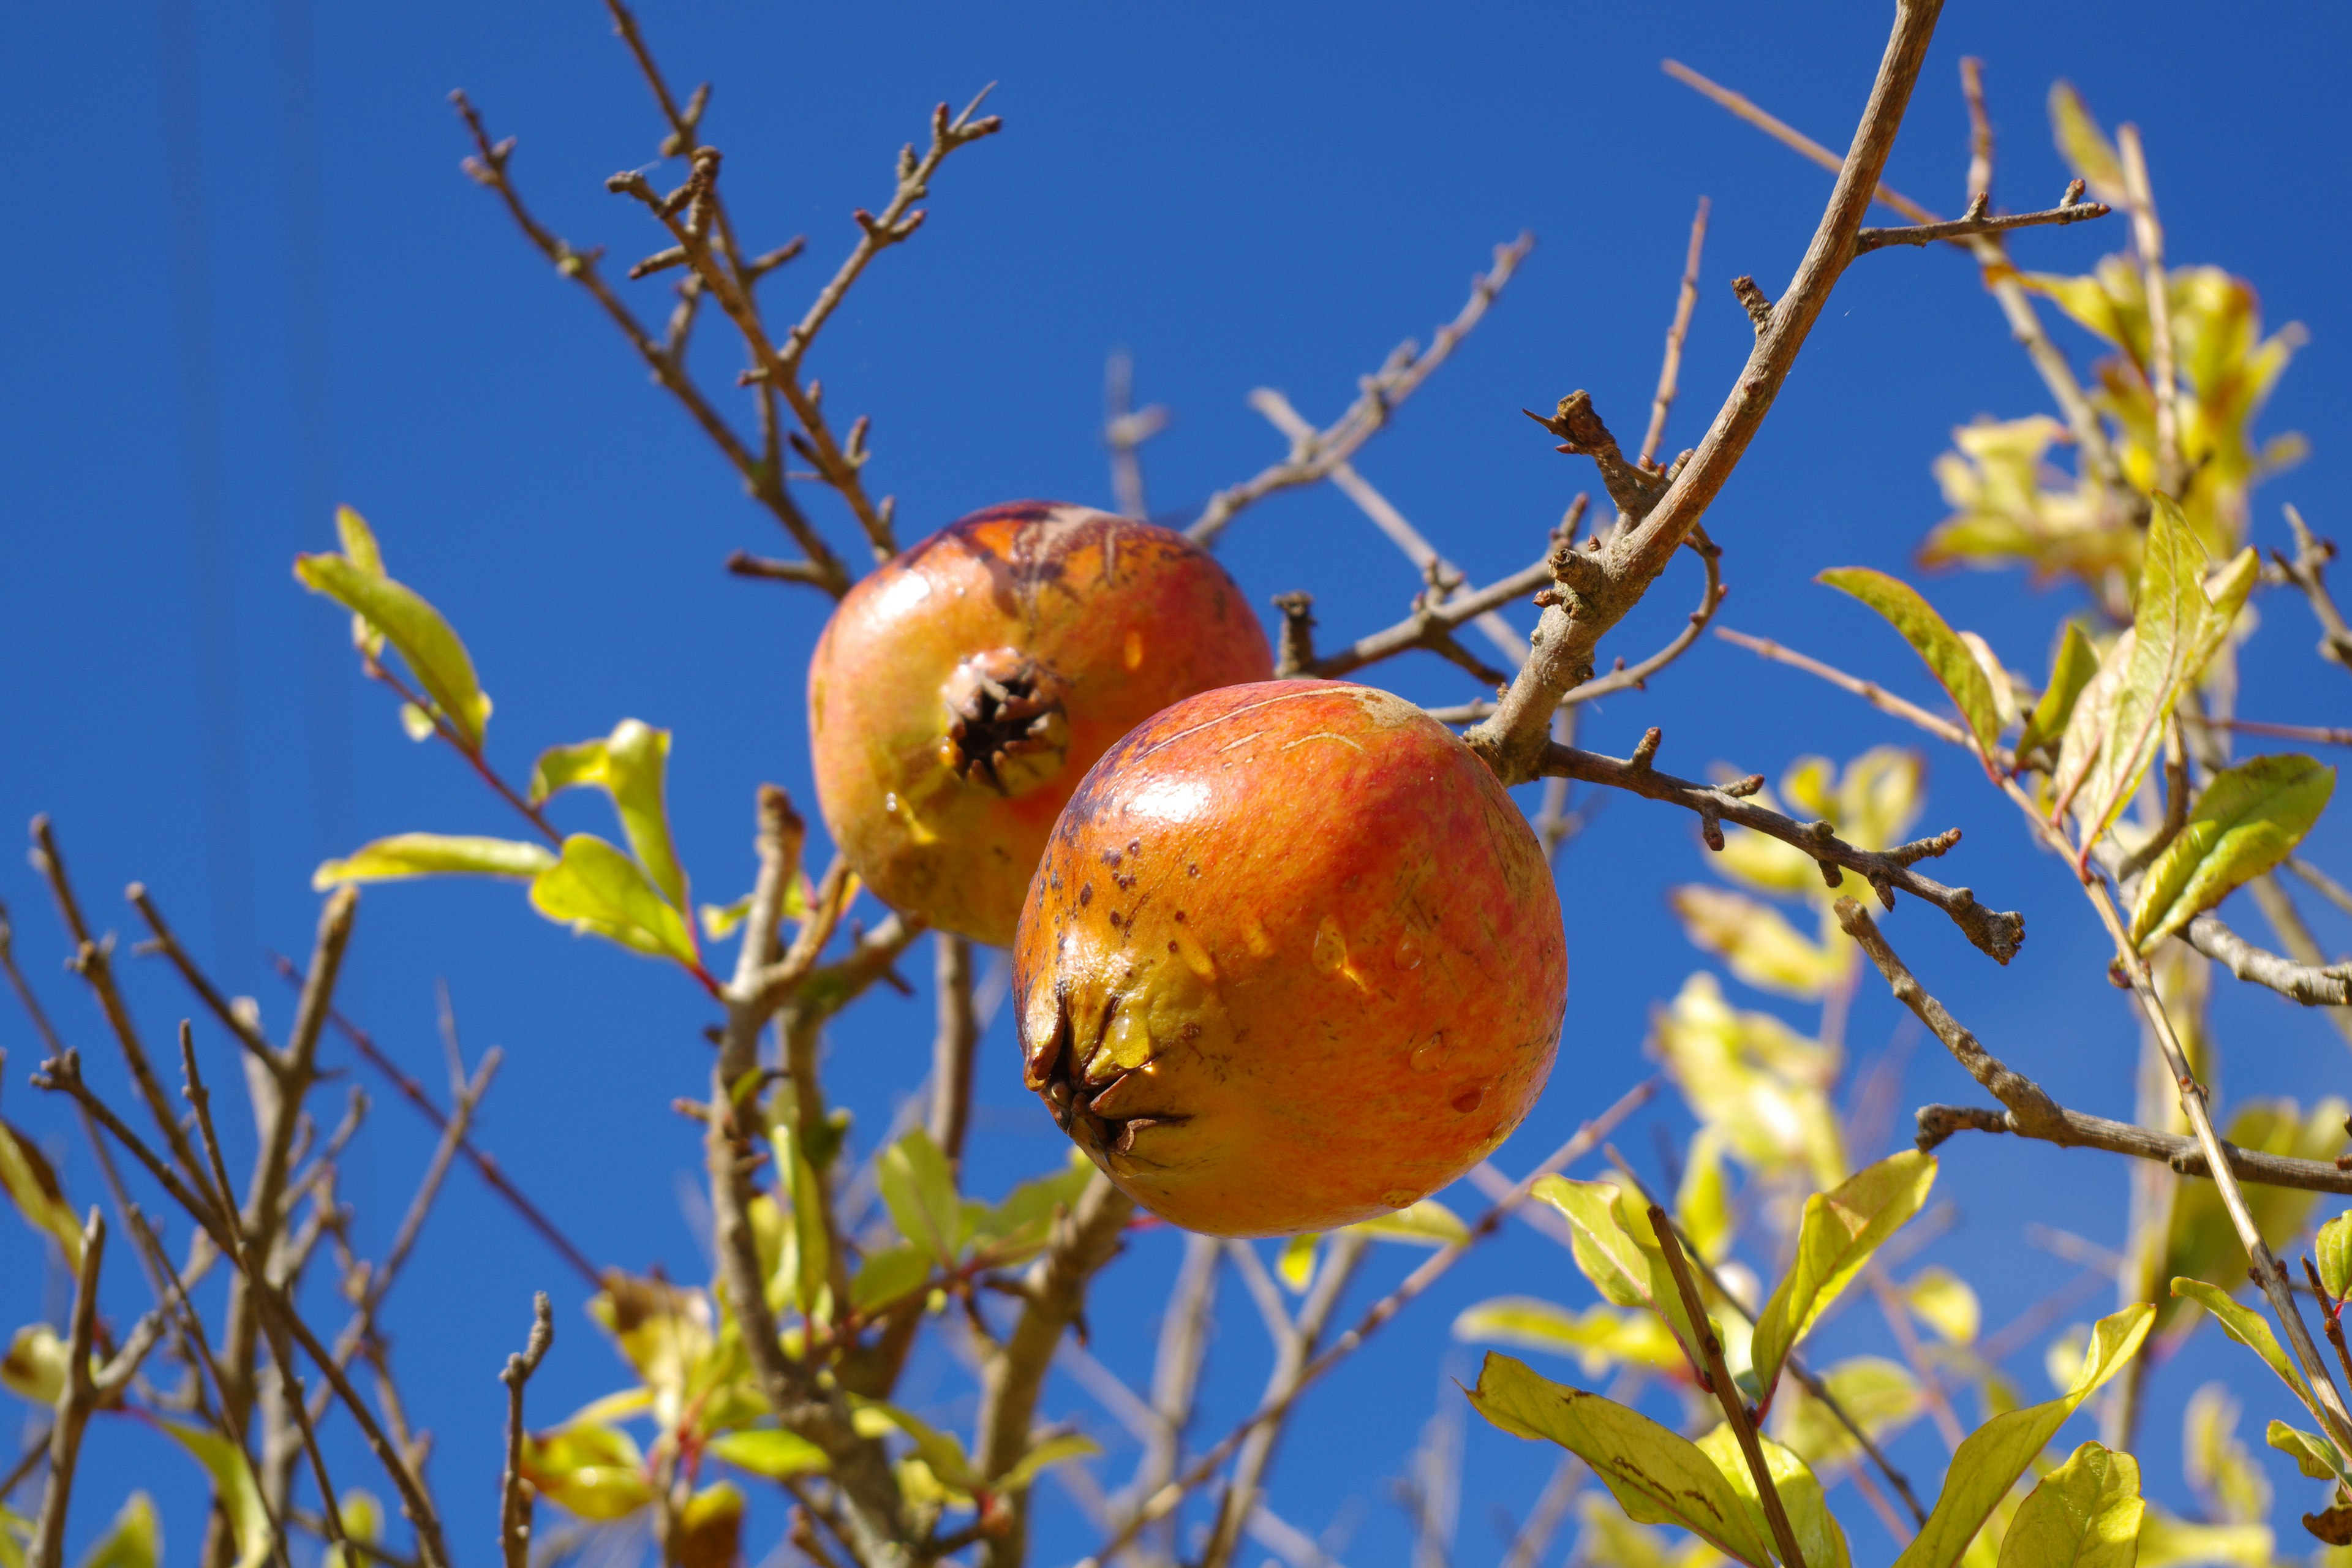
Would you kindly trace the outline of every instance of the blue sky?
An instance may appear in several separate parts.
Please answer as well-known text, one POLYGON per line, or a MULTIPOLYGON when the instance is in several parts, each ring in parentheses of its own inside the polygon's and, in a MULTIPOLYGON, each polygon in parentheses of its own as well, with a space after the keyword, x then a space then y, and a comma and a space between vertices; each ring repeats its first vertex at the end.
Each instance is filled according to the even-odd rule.
MULTIPOLYGON (((456 163, 466 147, 445 95, 462 86, 519 148, 514 175, 551 226, 623 263, 656 244, 603 176, 651 157, 656 124, 625 56, 591 4, 350 9, 163 0, 154 8, 28 8, 0 51, 0 132, 23 160, 0 276, 8 350, 0 384, 0 821, 52 812, 89 903, 129 932, 117 889, 143 879, 204 958, 282 1028, 289 1004, 262 956, 308 944, 317 860, 390 830, 503 831, 497 806, 449 758, 413 747, 351 666, 339 617, 289 579, 294 552, 329 547, 335 500, 368 514, 393 565, 465 632, 492 696, 502 766, 635 716, 676 731, 671 795, 683 857, 708 889, 747 879, 751 786, 772 779, 809 801, 800 675, 824 607, 813 592, 725 577, 723 557, 784 542, 580 293, 554 276, 456 163)), ((1641 429, 1696 196, 1715 211, 1671 450, 1701 430, 1748 346, 1728 276, 1786 280, 1829 180, 1658 72, 1674 54, 1842 147, 1885 38, 1885 6, 1829 3, 1774 16, 1713 3, 1675 7, 649 7, 642 19, 677 80, 716 79, 707 136, 725 150, 732 211, 759 245, 806 232, 812 254, 766 286, 781 303, 814 289, 935 103, 992 82, 1007 131, 950 163, 923 232, 864 281, 814 356, 830 409, 874 415, 872 483, 913 534, 1014 495, 1109 500, 1097 426, 1106 352, 1133 353, 1139 395, 1175 413, 1147 461, 1155 509, 1179 513, 1281 453, 1244 395, 1266 384, 1328 421, 1392 345, 1453 314, 1494 244, 1530 228, 1538 247, 1486 324, 1361 458, 1363 472, 1479 581, 1525 563, 1591 468, 1558 456, 1517 412, 1587 386, 1622 435, 1641 429)), ((2347 174, 2331 116, 2346 25, 2333 7, 1983 4, 1947 16, 1888 177, 1930 205, 1958 210, 1966 153, 1957 59, 1987 59, 2005 205, 2045 205, 2064 184, 2041 110, 2051 79, 2070 77, 2103 118, 2143 126, 2176 260, 2225 264, 2312 334, 2261 427, 2307 433, 2314 457, 2258 496, 2255 541, 2280 543, 2279 501, 2342 533, 2347 174)), ((695 1279, 705 1268, 682 1197, 698 1152, 668 1100, 703 1088, 705 1005, 674 975, 540 923, 509 887, 383 888, 363 900, 346 1003, 399 1057, 437 1082, 434 982, 446 979, 468 1048, 505 1047, 482 1138, 596 1257, 695 1279)), ((1890 634, 1810 576, 1840 563, 1899 570, 1942 509, 1927 468, 1958 423, 2042 409, 2042 390, 1959 258, 1909 250, 1872 258, 1843 282, 1761 437, 1708 520, 1732 589, 1723 620, 1929 695, 1890 634)), ((2136 1036, 2082 903, 1956 754, 1935 757, 1927 825, 1968 830, 1945 875, 2029 919, 2025 953, 1999 972, 1916 905, 1888 921, 1912 963, 1990 1045, 2084 1109, 2126 1115, 2136 1036)), ((389 1312, 457 1539, 470 1558, 491 1534, 498 1365, 547 1287, 563 1338, 532 1398, 550 1415, 616 1384, 620 1368, 581 1315, 578 1282, 461 1173, 389 1312)), ((1680 814, 1619 799, 1560 858, 1572 984, 1561 1071, 1502 1164, 1520 1169, 1640 1076, 1647 1013, 1699 964, 1660 896, 1706 868, 1680 814)), ((1357 1510, 1350 1563, 1406 1560, 1391 1477, 1472 1359, 1444 1337, 1459 1307, 1506 1289, 1588 1299, 1556 1247, 1517 1233, 1480 1254, 1318 1396, 1285 1442, 1274 1500, 1310 1531, 1357 1510)), ((1614 752, 1662 722, 1668 765, 1763 770, 1912 736, 1837 693, 1710 641, 1664 677, 1594 714, 1587 742, 1614 752)), ((1934 1256, 1976 1275, 1997 1325, 2070 1273, 2019 1239, 2027 1215, 2116 1240, 2124 1181, 2111 1163, 1983 1142, 1950 1149, 1943 1183, 1964 1217, 1934 1256)), ((1220 552, 1254 599, 1305 586, 1330 637, 1394 620, 1417 580, 1341 497, 1318 490, 1246 513, 1220 552)), ((2344 1047, 2317 1017, 2227 987, 2218 1012, 2231 1097, 2340 1089, 2344 1047)), ((831 1080, 871 1132, 923 1069, 926 1005, 881 996, 834 1031, 831 1080)), ((985 1043, 974 1184, 991 1192, 1061 1158, 1001 1021, 985 1043)), ((2273 600, 2246 660, 2262 717, 2341 722, 2342 674, 2315 661, 2302 606, 2273 600)), ((163 1498, 175 1561, 194 1548, 192 1471, 147 1434, 110 1422, 92 1440, 85 1531, 135 1481, 163 1498)), ((345 1178, 362 1244, 383 1247, 429 1146, 426 1130, 383 1094, 345 1178)), ((2002 576, 1955 576, 1929 589, 1952 617, 2035 668, 2071 598, 2002 576)), ((1176 1247, 1141 1236, 1089 1315, 1107 1362, 1144 1365, 1176 1247)), ((1549 1460, 1473 1421, 1460 1557, 1491 1558, 1496 1508, 1525 1511, 1549 1460)), ((0 869, 25 962, 100 1078, 111 1073, 94 1011, 69 985, 38 881, 0 869)), ((62 1112, 24 1084, 38 1051, 20 1019, 0 1013, 7 1118, 61 1148, 78 1196, 98 1183, 62 1112)), ((2179 1500, 2178 1407, 2223 1361, 2203 1342, 2158 1373, 2146 1447, 2151 1489, 2179 1500)), ((1254 1401, 1266 1357, 1245 1298, 1229 1285, 1204 1438, 1254 1401)), ((0 1321, 12 1325, 62 1305, 22 1235, 0 1243, 0 1321)), ((2124 239, 2114 222, 2021 237, 2028 265, 2080 271, 2124 239)), ((1690 595, 1678 577, 1606 649, 1637 657, 1679 622, 1690 595)), ((153 964, 131 964, 133 1001, 158 1038, 187 1005, 153 964)), ((1910 1050, 1903 1106, 1962 1095, 1948 1060, 1910 1050)), ((1460 676, 1433 660, 1379 672, 1409 697, 1460 700, 1460 676)), ((1898 1035, 1894 1005, 1864 988, 1851 1038, 1864 1055, 1898 1035)), ((1087 1532, 1049 1490, 1040 1560, 1075 1557, 1087 1532)), ((968 1420, 946 1366, 924 1365, 908 1394, 968 1420)), ((1924 1426, 1903 1447, 1916 1475, 1942 1463, 1924 1426)), ((2343 871, 2347 836, 2326 823, 2311 852, 2343 871)), ((1109 1426, 1061 1382, 1048 1405, 1109 1426)), ((1381 1258, 1363 1289, 1385 1289, 1412 1259, 1381 1258)), ((1840 1348, 1883 1349, 1856 1313, 1840 1348)), ((124 1268, 110 1311, 142 1306, 124 1268)))

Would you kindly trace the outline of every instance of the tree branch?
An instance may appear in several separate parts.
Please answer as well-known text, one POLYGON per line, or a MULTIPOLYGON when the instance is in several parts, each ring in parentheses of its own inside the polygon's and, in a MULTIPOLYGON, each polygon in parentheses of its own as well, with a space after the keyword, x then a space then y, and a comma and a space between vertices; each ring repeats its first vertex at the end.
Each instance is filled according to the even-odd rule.
POLYGON ((1691 226, 1685 268, 1678 291, 1675 310, 1668 332, 1649 424, 1637 461, 1645 467, 1654 464, 1661 450, 1669 412, 1677 395, 1680 363, 1697 295, 1698 270, 1702 257, 1710 208, 1708 198, 1701 195, 1691 226))
POLYGON ((2111 209, 2104 204, 2080 199, 2082 182, 2077 179, 2069 189, 2067 199, 2056 207, 2025 214, 1992 215, 1983 209, 1983 204, 1972 201, 1969 214, 1958 219, 1896 227, 1865 228, 1856 237, 1856 256, 1893 246, 1923 247, 1936 241, 2001 234, 2019 228, 2067 225, 2108 215, 2111 209))
POLYGON ((90 1368, 98 1311, 97 1297, 106 1230, 102 1215, 93 1207, 86 1218, 67 1344, 66 1374, 55 1403, 47 1450, 48 1472, 36 1517, 26 1568, 64 1568, 64 1536, 82 1436, 98 1396, 90 1368))
POLYGON ((938 1026, 934 1044, 930 1104, 927 1125, 929 1132, 953 1166, 960 1166, 971 1118, 975 1053, 981 1031, 973 998, 972 948, 969 940, 943 931, 936 934, 937 954, 938 1026))
POLYGON ((2324 633, 2317 648, 2322 658, 2352 670, 2352 625, 2348 625, 2324 584, 2325 568, 2337 554, 2334 541, 2315 538, 2294 506, 2284 509, 2297 545, 2293 558, 2274 550, 2271 552, 2277 579, 2291 584, 2304 594, 2324 633))
POLYGON ((551 1347, 554 1334, 549 1297, 542 1291, 534 1295, 534 1320, 524 1352, 510 1355, 499 1378, 508 1390, 505 1461, 501 1483, 500 1539, 504 1568, 528 1568, 533 1528, 534 1489, 521 1473, 521 1453, 525 1431, 523 1414, 525 1387, 551 1347))

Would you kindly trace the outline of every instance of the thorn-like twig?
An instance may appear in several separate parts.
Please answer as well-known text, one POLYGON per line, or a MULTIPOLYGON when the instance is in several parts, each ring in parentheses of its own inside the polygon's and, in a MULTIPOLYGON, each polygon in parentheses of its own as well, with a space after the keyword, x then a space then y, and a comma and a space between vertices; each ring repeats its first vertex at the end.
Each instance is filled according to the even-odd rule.
POLYGON ((501 1485, 500 1542, 504 1568, 528 1568, 532 1533, 535 1490, 520 1470, 524 1433, 524 1389, 552 1343, 553 1329, 550 1299, 543 1290, 534 1295, 534 1319, 524 1352, 510 1354, 499 1377, 508 1391, 505 1460, 501 1485))

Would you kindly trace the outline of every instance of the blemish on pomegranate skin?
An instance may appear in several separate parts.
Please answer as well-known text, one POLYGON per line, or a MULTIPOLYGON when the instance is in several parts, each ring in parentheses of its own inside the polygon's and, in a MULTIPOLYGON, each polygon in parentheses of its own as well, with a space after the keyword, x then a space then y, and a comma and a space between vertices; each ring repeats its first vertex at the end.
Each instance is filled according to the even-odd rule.
POLYGON ((1092 890, 1091 883, 1082 885, 1078 898, 1078 902, 1082 908, 1091 903, 1092 890))
POLYGON ((1412 1193, 1406 1190, 1391 1190, 1380 1194, 1380 1202, 1391 1209, 1400 1210, 1411 1207, 1416 1200, 1412 1193))

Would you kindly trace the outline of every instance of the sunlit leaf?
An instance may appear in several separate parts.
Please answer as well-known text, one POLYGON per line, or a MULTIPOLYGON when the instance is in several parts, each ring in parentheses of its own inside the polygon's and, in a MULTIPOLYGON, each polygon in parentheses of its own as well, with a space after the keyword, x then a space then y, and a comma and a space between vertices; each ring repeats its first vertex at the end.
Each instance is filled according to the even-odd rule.
POLYGON ((1675 1207, 1678 1227, 1698 1253, 1711 1261, 1722 1258, 1735 1238, 1735 1224, 1722 1159, 1724 1138, 1717 1129, 1703 1125, 1690 1141, 1675 1207))
POLYGON ((1817 999, 1844 976, 1852 963, 1849 947, 1819 944, 1798 932, 1778 910, 1738 893, 1704 884, 1689 884, 1671 889, 1667 899, 1695 945, 1723 957, 1735 976, 1761 988, 1805 999, 1817 999))
MULTIPOLYGON (((653 1396, 652 1412, 660 1426, 674 1426, 681 1420, 692 1395, 706 1380, 703 1374, 712 1360, 718 1339, 712 1303, 708 1294, 658 1279, 629 1276, 614 1270, 606 1273, 604 1288, 588 1301, 588 1313, 613 1337, 619 1351, 653 1396)), ((611 1417, 584 1414, 570 1424, 585 1431, 611 1417)), ((609 1400, 590 1408, 593 1412, 610 1408, 609 1400)))
POLYGON ((672 735, 633 719, 624 719, 606 738, 549 749, 538 759, 530 780, 527 795, 535 805, 564 789, 582 786, 602 787, 613 801, 634 855, 667 900, 683 910, 687 902, 687 882, 676 855, 665 803, 666 766, 672 735))
MULTIPOLYGON (((774 1127, 773 1141, 786 1184, 793 1223, 793 1297, 803 1318, 814 1319, 821 1311, 830 1285, 831 1245, 824 1216, 823 1189, 794 1124, 785 1120, 774 1127)), ((925 1246, 920 1237, 912 1237, 915 1246, 925 1246)))
POLYGON ((2352 1211, 2348 1211, 2320 1226, 2314 1238, 2314 1250, 2323 1286, 2330 1296, 2340 1300, 2352 1289, 2352 1211))
POLYGON ((2134 1568, 2143 1512, 2137 1462, 2128 1454, 2112 1451, 2095 1442, 2085 1442, 2063 1464, 2042 1479, 2011 1518, 1999 1554, 1999 1568, 2134 1568))
POLYGON ((1638 1522, 1680 1525, 1754 1568, 1769 1568, 1771 1559, 1748 1508, 1708 1456, 1695 1444, 1631 1409, 1591 1393, 1551 1383, 1511 1357, 1489 1352, 1470 1401, 1489 1422, 1517 1436, 1552 1441, 1582 1458, 1602 1479, 1628 1515, 1638 1522))
POLYGON ((1994 692, 1975 655, 1933 607, 1911 586, 1885 574, 1859 566, 1826 569, 1815 580, 1850 594, 1881 615, 1908 641, 1957 706, 1981 754, 1991 756, 2002 726, 1994 692))
POLYGON ((323 861, 312 875, 312 889, 320 891, 341 883, 378 882, 446 874, 483 875, 520 879, 534 879, 557 865, 557 857, 541 844, 480 837, 408 833, 373 841, 344 858, 323 861))
POLYGON ((887 1307, 922 1289, 932 1276, 932 1258, 929 1250, 909 1243, 883 1248, 867 1255, 853 1279, 851 1288, 852 1305, 861 1313, 871 1313, 887 1307))
POLYGON ((1373 1238, 1437 1247, 1466 1243, 1471 1237, 1467 1226, 1447 1207, 1435 1199, 1423 1199, 1408 1206, 1349 1226, 1349 1231, 1373 1238))
MULTIPOLYGON (((2174 1200, 2160 1279, 2180 1274, 2216 1283, 2233 1294, 2248 1289, 2243 1250, 2217 1188, 2209 1182, 2183 1183, 2174 1200)), ((2242 1149, 2290 1158, 2329 1162, 2344 1146, 2344 1122, 2352 1104, 2330 1095, 2306 1109, 2287 1099, 2241 1099, 2221 1132, 2225 1141, 2242 1149)), ((2320 1194, 2307 1191, 2248 1184, 2242 1196, 2258 1231, 2280 1246, 2304 1230, 2320 1194)), ((2186 953, 2179 945, 2159 951, 2157 964, 2160 997, 2167 994, 2163 960, 2168 953, 2186 953)), ((2196 1017, 2196 1010, 2167 1004, 2176 1020, 2196 1017)), ((2189 1309, 2185 1301, 2173 1300, 2164 1321, 2189 1309)), ((2193 1029, 2184 1040, 2194 1052, 2200 1048, 2193 1029)))
POLYGON ((152 1499, 142 1490, 132 1491, 102 1536, 90 1546, 79 1561, 79 1568, 158 1568, 163 1560, 161 1522, 152 1499))
POLYGON ((26 1222, 58 1243, 69 1268, 78 1269, 82 1257, 83 1226, 64 1194, 54 1167, 34 1142, 11 1125, 0 1121, 0 1184, 26 1222))
POLYGON ((37 1322, 21 1327, 13 1336, 5 1358, 0 1358, 0 1386, 38 1406, 54 1406, 64 1386, 70 1363, 68 1344, 49 1323, 37 1322))
POLYGON ((856 1405, 860 1415, 878 1418, 913 1441, 915 1451, 944 1487, 969 1497, 985 1484, 973 1469, 961 1442, 951 1434, 943 1432, 898 1406, 878 1401, 860 1400, 856 1405))
POLYGON ((1981 1308, 1975 1291, 1958 1276, 1941 1267, 1925 1268, 1900 1288, 1910 1310, 1948 1342, 1964 1345, 1973 1342, 1981 1325, 1981 1308))
POLYGON ((1690 975, 1670 1005, 1655 1014, 1652 1047, 1701 1122, 1722 1136, 1727 1152, 1752 1172, 1776 1177, 1794 1168, 1819 1187, 1834 1185, 1847 1175, 1842 1133, 1828 1094, 1838 1075, 1841 1055, 1834 1047, 1804 1038, 1773 1015, 1729 1007, 1713 973, 1702 972, 1690 975))
MULTIPOLYGON (((1914 1419, 1925 1409, 1925 1397, 1917 1377, 1905 1366, 1884 1358, 1864 1356, 1847 1359, 1817 1372, 1833 1400, 1874 1441, 1880 1441, 1914 1419)), ((1787 1379, 1773 1396, 1772 1414, 1775 1436, 1816 1469, 1843 1464, 1858 1456, 1861 1450, 1845 1426, 1796 1380, 1787 1379)))
POLYGON ((294 574, 309 589, 337 600, 389 640, 423 689, 467 747, 478 750, 490 710, 464 644, 438 612, 413 590, 341 553, 299 554, 294 574))
POLYGON ((522 1457, 522 1471, 541 1497, 583 1520, 607 1521, 624 1518, 652 1502, 656 1495, 644 1470, 644 1459, 635 1442, 624 1432, 610 1426, 576 1424, 544 1434, 525 1436, 522 1457))
POLYGON ((2064 733, 2078 698, 2099 667, 2097 653, 2077 622, 2069 619, 2064 626, 2047 681, 2019 740, 2018 750, 2021 756, 2045 742, 2055 740, 2064 733))
POLYGON ((1956 633, 1985 676, 2000 731, 2019 723, 2024 716, 2018 704, 2016 689, 2009 672, 1985 638, 1974 632, 1963 630, 1956 633))
POLYGON ((780 1479, 829 1468, 830 1462, 824 1451, 808 1439, 783 1429, 765 1427, 721 1434, 709 1440, 707 1451, 740 1468, 769 1479, 780 1479))
MULTIPOLYGON (((362 515, 349 506, 339 506, 334 518, 344 557, 361 573, 381 579, 386 574, 379 544, 362 515)), ((354 614, 352 622, 352 647, 369 658, 381 660, 384 642, 383 634, 374 628, 363 615, 354 614)), ((425 723, 428 735, 431 728, 429 718, 425 723)))
POLYGON ((1570 1562, 1596 1568, 1717 1568, 1730 1561, 1702 1537, 1685 1536, 1670 1541, 1663 1531, 1634 1523, 1612 1499, 1588 1491, 1580 1498, 1582 1527, 1570 1562))
POLYGON ((2062 79, 2053 84, 2049 97, 2049 110, 2057 149, 2077 175, 2084 179, 2093 197, 2119 207, 2127 202, 2118 154, 2073 85, 2062 79))
POLYGON ((1759 1384, 1769 1394, 1788 1354, 1868 1260, 1872 1253, 1918 1211, 1934 1182, 1937 1163, 1931 1156, 1908 1149, 1868 1167, 1830 1193, 1814 1194, 1806 1199, 1792 1264, 1758 1318, 1751 1353, 1759 1384))
MULTIPOLYGON (((1759 1433, 1758 1440, 1806 1568, 1849 1568, 1850 1555, 1843 1533, 1826 1506, 1822 1487, 1803 1458, 1759 1433)), ((1748 1514, 1749 1530, 1756 1537, 1769 1539, 1770 1534, 1756 1481, 1738 1446, 1737 1435, 1726 1425, 1719 1425, 1697 1442, 1698 1448, 1712 1459, 1748 1514)))
POLYGON ((2132 913, 2131 934, 2144 952, 2244 883, 2270 870, 2288 857, 2317 819, 2332 795, 2335 770, 2304 755, 2273 754, 2253 757, 2214 776, 2190 809, 2182 828, 2146 873, 2132 913))
POLYGON ((953 1268, 959 1259, 963 1226, 961 1206, 952 1169, 928 1131, 917 1127, 880 1154, 875 1163, 877 1188, 903 1237, 927 1249, 943 1268, 953 1268))
POLYGON ((1647 1312, 1597 1304, 1579 1312, 1534 1297, 1499 1297, 1474 1305, 1457 1316, 1451 1330, 1456 1341, 1499 1344, 1574 1357, 1584 1376, 1598 1377, 1620 1365, 1635 1364, 1674 1373, 1687 1366, 1681 1349, 1659 1320, 1647 1312))
POLYGON ((1097 1173, 1084 1154, 1073 1149, 1071 1161, 1058 1173, 1020 1184, 999 1204, 983 1209, 971 1223, 971 1240, 975 1251, 1000 1265, 1023 1261, 1046 1245, 1056 1214, 1073 1208, 1097 1173))
POLYGON ((564 840, 561 861, 537 874, 530 889, 531 903, 543 916, 583 934, 596 934, 639 953, 689 963, 695 962, 695 948, 679 908, 664 898, 635 862, 608 842, 589 835, 572 835, 564 840))
POLYGON ((1101 1453, 1100 1445, 1082 1435, 1069 1434, 1046 1438, 1034 1446, 1003 1474, 992 1480, 992 1490, 1014 1494, 1029 1488, 1046 1468, 1072 1459, 1101 1453))
POLYGON ((2302 1374, 2278 1342, 2267 1320, 2230 1297, 2223 1289, 2201 1280, 2177 1277, 2171 1282, 2171 1294, 2196 1301, 2213 1316, 2228 1337, 2253 1351, 2304 1404, 2319 1415, 2313 1395, 2302 1374))
MULTIPOLYGON (((382 1503, 373 1493, 360 1487, 344 1490, 339 1500, 339 1508, 346 1536, 353 1542, 376 1543, 382 1541, 384 1519, 382 1503)), ((366 1568, 374 1562, 360 1550, 330 1545, 320 1554, 320 1568, 366 1568)))
POLYGON ((199 1426, 157 1417, 153 1424, 192 1455, 209 1475, 215 1504, 226 1517, 238 1552, 235 1568, 257 1568, 271 1555, 275 1532, 254 1471, 244 1452, 225 1437, 199 1426))
POLYGON ((2185 1478, 2203 1504, 2207 1518, 2221 1522, 2241 1523, 2263 1521, 2270 1514, 2273 1494, 2268 1477, 2236 1431, 2242 1407, 2224 1384, 2216 1380, 2199 1386, 2185 1407, 2182 1426, 2182 1460, 2185 1478))
POLYGON ((1952 1568, 2010 1489, 2084 1400, 2122 1369, 2137 1352, 2154 1318, 2154 1308, 2141 1303, 2112 1315, 2095 1326, 2091 1349, 2072 1388, 2055 1400, 1996 1415, 1966 1437, 1951 1458, 1942 1490, 1926 1525, 1895 1561, 1894 1568, 1952 1568))
POLYGON ((2273 1418, 2266 1430, 2266 1445, 2291 1457, 2304 1475, 2313 1479, 2342 1481, 2347 1479, 2347 1461, 2326 1438, 2273 1418))
POLYGON ((2137 1568, 2270 1568, 2277 1562, 2273 1531, 2265 1524, 2211 1525, 2180 1520, 2151 1505, 2143 1517, 2138 1543, 2137 1568))
POLYGON ((1644 1209, 1639 1208, 1612 1183, 1579 1182, 1550 1174, 1534 1184, 1530 1194, 1558 1210, 1571 1226, 1571 1251, 1576 1263, 1605 1300, 1621 1307, 1643 1307, 1660 1315, 1691 1356, 1698 1355, 1698 1339, 1644 1209))
POLYGON ((1320 1237, 1318 1233, 1306 1233, 1288 1237, 1277 1256, 1275 1271, 1276 1276, 1293 1293, 1304 1294, 1313 1279, 1320 1237))

